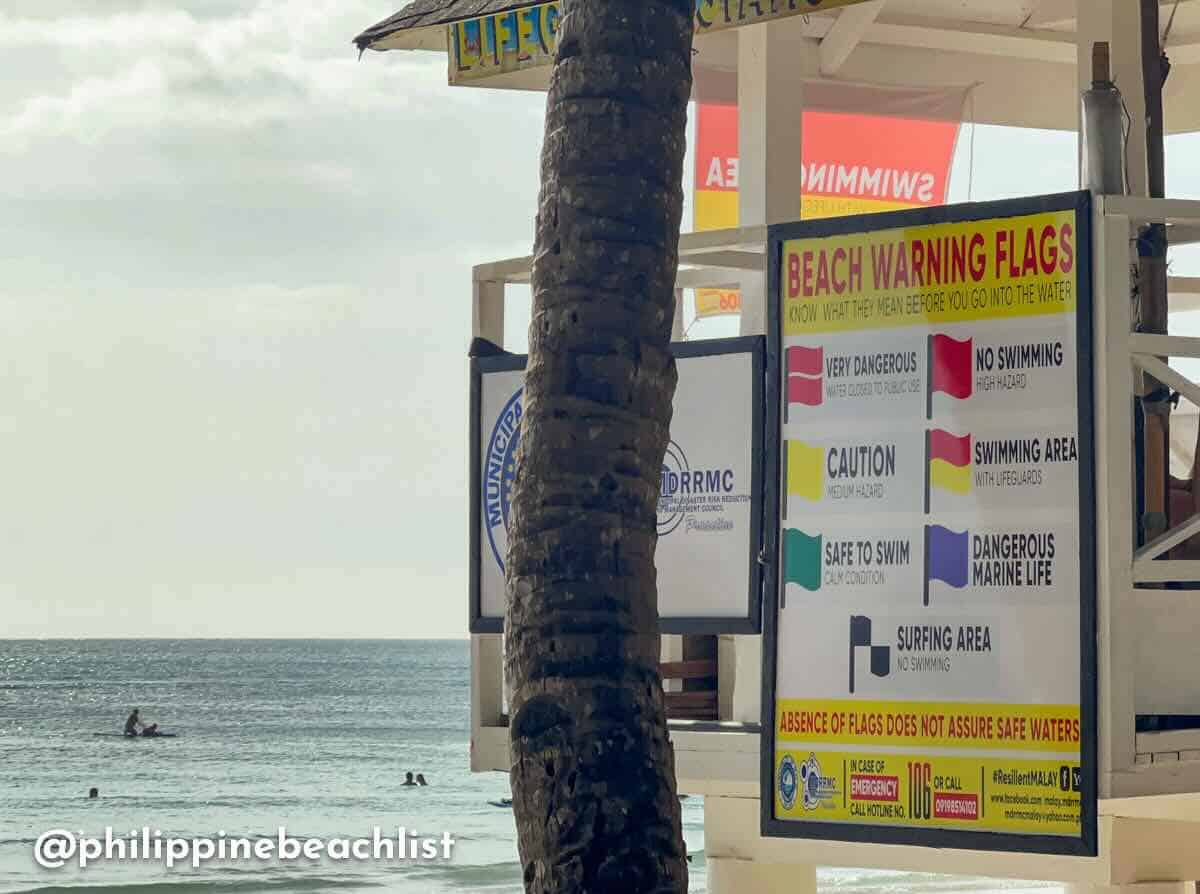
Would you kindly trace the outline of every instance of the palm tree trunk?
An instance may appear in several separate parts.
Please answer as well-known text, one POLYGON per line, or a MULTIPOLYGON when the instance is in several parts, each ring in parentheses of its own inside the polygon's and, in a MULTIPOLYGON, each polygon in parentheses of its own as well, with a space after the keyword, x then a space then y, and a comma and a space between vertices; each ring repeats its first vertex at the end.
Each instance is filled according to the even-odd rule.
POLYGON ((511 690, 511 779, 526 892, 686 892, 687 874, 674 772, 657 663, 656 507, 677 374, 669 348, 681 212, 686 109, 691 87, 692 0, 565 0, 547 107, 533 279, 533 311, 518 470, 512 501, 507 572, 506 670, 511 690))

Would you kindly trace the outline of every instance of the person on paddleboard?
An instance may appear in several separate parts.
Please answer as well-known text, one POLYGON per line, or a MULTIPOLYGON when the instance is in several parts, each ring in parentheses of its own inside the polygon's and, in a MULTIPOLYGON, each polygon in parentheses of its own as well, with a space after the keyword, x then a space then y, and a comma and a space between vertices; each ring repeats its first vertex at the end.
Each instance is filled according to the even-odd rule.
POLYGON ((142 727, 138 708, 134 708, 125 723, 124 730, 124 736, 135 737, 139 735, 139 727, 142 727))

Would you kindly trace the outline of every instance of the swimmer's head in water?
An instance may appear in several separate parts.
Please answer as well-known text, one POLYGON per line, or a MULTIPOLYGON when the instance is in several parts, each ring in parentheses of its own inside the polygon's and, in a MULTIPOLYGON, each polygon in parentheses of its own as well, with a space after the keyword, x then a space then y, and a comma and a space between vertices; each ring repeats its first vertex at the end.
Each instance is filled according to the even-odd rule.
POLYGON ((89 789, 88 795, 89 799, 98 798, 98 788, 93 787, 89 789))

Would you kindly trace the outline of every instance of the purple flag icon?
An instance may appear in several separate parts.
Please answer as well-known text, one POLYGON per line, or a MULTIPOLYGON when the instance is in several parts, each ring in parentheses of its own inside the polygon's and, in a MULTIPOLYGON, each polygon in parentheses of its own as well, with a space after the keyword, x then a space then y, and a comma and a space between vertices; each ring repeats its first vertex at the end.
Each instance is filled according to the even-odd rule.
POLYGON ((969 535, 967 531, 959 533, 938 525, 927 525, 925 536, 926 574, 924 604, 929 605, 928 585, 930 581, 939 580, 954 588, 959 589, 966 587, 969 581, 969 535))

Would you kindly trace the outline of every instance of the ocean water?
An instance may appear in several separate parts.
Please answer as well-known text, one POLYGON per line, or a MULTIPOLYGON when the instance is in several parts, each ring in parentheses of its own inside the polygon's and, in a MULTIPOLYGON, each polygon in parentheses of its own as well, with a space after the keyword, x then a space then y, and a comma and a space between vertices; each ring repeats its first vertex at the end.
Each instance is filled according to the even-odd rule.
MULTIPOLYGON (((507 775, 469 773, 469 645, 464 641, 0 641, 0 892, 103 888, 111 894, 121 890, 312 892, 356 889, 405 892, 520 892, 521 884, 512 811, 487 804, 509 795, 507 775), (238 861, 167 870, 159 861, 110 862, 79 868, 43 869, 33 861, 33 843, 40 834, 53 828, 102 836, 109 825, 118 833, 148 827, 167 836, 274 836, 281 825, 293 837, 368 837, 374 827, 404 827, 424 835, 452 834, 457 841, 453 861, 425 863, 291 863, 238 861), (136 741, 94 733, 118 733, 131 706, 180 738, 136 741), (402 787, 407 770, 425 774, 429 787, 402 787), (85 796, 93 785, 101 791, 94 801, 85 796)), ((822 890, 898 894, 1032 887, 897 873, 829 869, 819 875, 822 890)), ((683 802, 684 836, 693 857, 690 890, 704 891, 702 801, 690 797, 683 802)))

